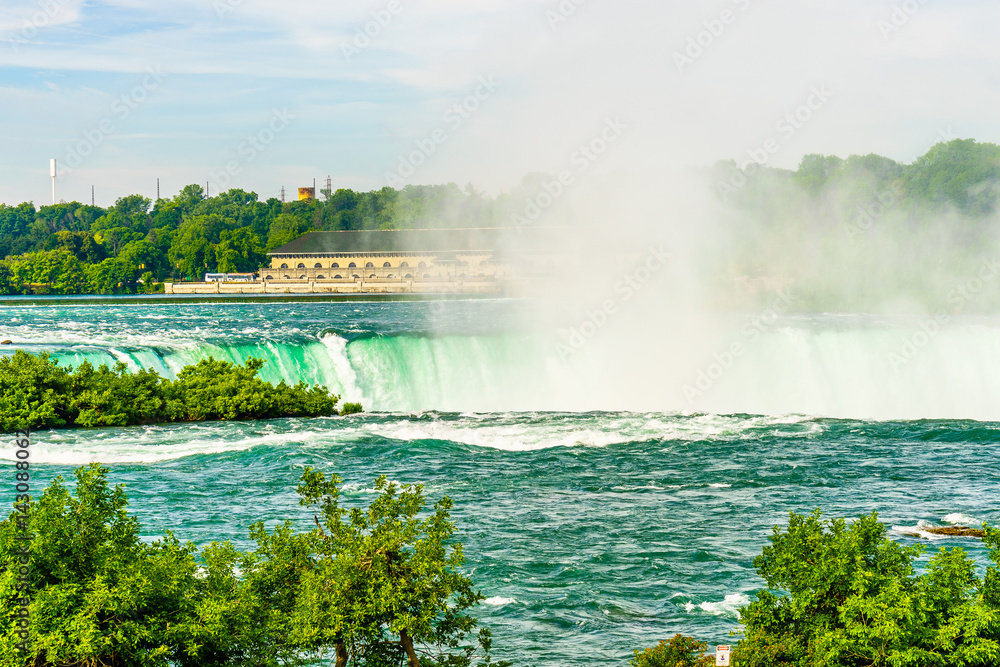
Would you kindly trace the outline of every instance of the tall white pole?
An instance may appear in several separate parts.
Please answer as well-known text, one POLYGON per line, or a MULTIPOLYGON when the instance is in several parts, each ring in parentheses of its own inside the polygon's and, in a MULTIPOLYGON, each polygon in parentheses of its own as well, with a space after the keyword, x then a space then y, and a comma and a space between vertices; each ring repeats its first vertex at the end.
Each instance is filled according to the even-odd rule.
POLYGON ((50 175, 52 179, 52 203, 54 206, 56 202, 55 185, 55 181, 57 174, 57 163, 55 158, 50 159, 50 175))

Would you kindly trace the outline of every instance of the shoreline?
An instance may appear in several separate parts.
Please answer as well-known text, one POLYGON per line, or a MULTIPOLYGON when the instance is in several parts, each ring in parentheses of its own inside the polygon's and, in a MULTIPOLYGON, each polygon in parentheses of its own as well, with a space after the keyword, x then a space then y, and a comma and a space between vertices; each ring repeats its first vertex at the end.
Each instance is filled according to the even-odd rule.
POLYGON ((309 302, 374 301, 442 301, 478 300, 504 298, 503 295, 468 293, 464 294, 398 293, 326 293, 322 294, 308 293, 282 293, 278 294, 192 294, 94 295, 83 294, 73 295, 32 295, 0 296, 0 308, 7 306, 53 306, 66 304, 83 305, 93 305, 154 304, 161 305, 180 304, 187 305, 205 303, 309 302))

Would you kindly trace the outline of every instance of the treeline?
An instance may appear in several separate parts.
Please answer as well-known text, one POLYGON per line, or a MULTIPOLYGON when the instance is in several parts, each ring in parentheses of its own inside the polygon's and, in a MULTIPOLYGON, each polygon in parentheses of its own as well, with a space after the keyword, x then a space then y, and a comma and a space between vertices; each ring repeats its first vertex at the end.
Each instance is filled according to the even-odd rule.
POLYGON ((113 369, 104 364, 96 368, 86 361, 76 368, 61 366, 46 353, 34 355, 19 350, 0 359, 0 432, 33 429, 110 426, 218 420, 240 420, 288 417, 314 417, 361 412, 361 405, 346 402, 342 413, 337 410, 338 396, 331 395, 326 388, 299 383, 291 387, 283 381, 275 386, 256 376, 265 361, 251 357, 244 366, 209 358, 183 368, 175 380, 163 379, 154 369, 130 372, 126 364, 118 362, 113 369))
POLYGON ((810 154, 803 157, 796 171, 767 167, 766 163, 726 161, 716 163, 712 170, 714 189, 721 198, 764 214, 782 210, 794 201, 799 192, 852 214, 859 208, 863 209, 880 202, 884 208, 901 208, 923 213, 951 210, 974 219, 995 214, 1000 198, 1000 145, 967 139, 958 139, 934 145, 927 153, 906 165, 876 154, 852 155, 845 159, 833 155, 810 154))
POLYGON ((163 280, 202 280, 206 272, 254 272, 267 262, 266 252, 311 231, 509 226, 512 213, 523 208, 526 197, 541 189, 543 175, 529 175, 515 191, 490 198, 468 184, 464 190, 455 185, 407 186, 400 190, 387 187, 366 193, 347 189, 323 190, 319 199, 285 202, 272 198, 261 202, 256 193, 235 189, 207 198, 201 185, 188 185, 172 198, 153 201, 141 195, 122 196, 109 209, 72 202, 37 208, 30 202, 14 206, 0 204, 0 294, 134 293, 155 291, 163 280))
POLYGON ((877 155, 853 155, 845 159, 827 155, 806 155, 794 171, 730 162, 718 163, 708 172, 710 185, 720 204, 711 223, 714 240, 698 263, 706 280, 744 285, 742 300, 749 292, 782 288, 793 292, 796 310, 808 312, 863 312, 908 311, 948 313, 990 312, 1000 307, 997 291, 975 288, 982 272, 992 277, 991 261, 998 251, 1000 202, 1000 146, 966 139, 939 143, 908 165, 877 155))
MULTIPOLYGON (((397 487, 382 477, 375 482, 377 496, 368 508, 342 506, 340 495, 342 479, 305 468, 298 489, 300 504, 312 511, 313 529, 298 533, 290 520, 267 530, 261 521, 248 529, 256 548, 244 552, 229 542, 213 542, 200 549, 170 532, 152 543, 142 539, 140 522, 129 514, 125 489, 108 485, 107 470, 94 463, 76 471, 75 496, 58 477, 36 500, 23 499, 0 525, 0 664, 11 667, 46 665, 101 665, 157 667, 272 667, 312 664, 387 666, 507 667, 510 663, 490 660, 491 634, 469 612, 484 598, 461 571, 464 559, 450 516, 451 501, 445 496, 428 513, 422 486, 397 487)), ((31 476, 28 462, 18 462, 19 474, 31 476)))

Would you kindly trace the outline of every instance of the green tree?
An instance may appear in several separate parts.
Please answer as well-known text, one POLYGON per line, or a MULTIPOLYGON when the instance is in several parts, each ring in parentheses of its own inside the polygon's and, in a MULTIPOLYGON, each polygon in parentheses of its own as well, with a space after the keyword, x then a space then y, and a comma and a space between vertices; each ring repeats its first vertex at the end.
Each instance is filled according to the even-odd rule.
POLYGON ((709 667, 715 664, 714 658, 705 654, 707 644, 690 637, 677 634, 669 640, 661 640, 657 646, 643 651, 636 650, 634 658, 630 662, 630 667, 709 667))
POLYGON ((289 213, 282 213, 275 218, 271 225, 266 248, 268 252, 276 248, 286 244, 305 233, 309 228, 309 222, 289 213))
POLYGON ((418 518, 427 503, 421 485, 399 488, 382 476, 374 485, 379 495, 366 510, 355 508, 350 510, 340 507, 340 478, 306 468, 298 489, 302 505, 316 510, 312 540, 316 555, 315 566, 303 576, 296 613, 292 620, 293 636, 306 649, 335 648, 336 665, 391 665, 405 659, 410 667, 445 664, 457 666, 470 665, 479 650, 483 650, 480 666, 490 665, 491 634, 484 628, 478 633, 478 646, 462 645, 478 625, 468 611, 484 598, 473 589, 471 580, 458 571, 464 560, 461 543, 449 543, 456 529, 450 518, 452 502, 447 496, 438 501, 429 517, 418 518))
POLYGON ((221 232, 221 242, 215 247, 215 254, 217 261, 217 267, 220 272, 255 272, 265 262, 266 254, 258 236, 248 227, 242 227, 232 231, 226 230, 221 232))
POLYGON ((176 267, 181 274, 191 279, 200 279, 205 272, 214 272, 215 266, 214 250, 202 224, 197 221, 185 221, 173 236, 168 256, 172 266, 176 267))
POLYGON ((768 545, 753 563, 769 587, 740 612, 746 635, 735 649, 734 664, 744 667, 823 665, 829 667, 894 667, 908 665, 931 665, 947 667, 985 667, 1000 662, 1000 609, 997 605, 997 567, 1000 563, 1000 530, 987 528, 985 540, 990 547, 993 565, 982 582, 975 576, 973 564, 962 549, 943 549, 929 559, 925 574, 915 574, 913 562, 922 551, 920 547, 904 547, 886 537, 886 529, 873 512, 848 526, 844 520, 823 521, 818 511, 806 516, 790 514, 787 531, 775 528, 768 545))

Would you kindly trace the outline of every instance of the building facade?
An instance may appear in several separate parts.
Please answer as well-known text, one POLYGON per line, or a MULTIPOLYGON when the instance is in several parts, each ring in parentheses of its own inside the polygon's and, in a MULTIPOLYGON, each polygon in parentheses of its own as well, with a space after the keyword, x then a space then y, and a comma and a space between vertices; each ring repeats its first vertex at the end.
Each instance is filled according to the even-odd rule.
POLYGON ((496 245, 498 229, 455 229, 451 230, 422 230, 311 232, 269 253, 270 265, 261 270, 261 279, 270 282, 286 282, 321 281, 329 282, 380 281, 426 281, 505 280, 511 277, 510 267, 497 259, 496 245))

